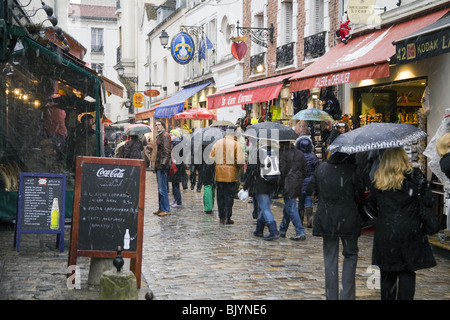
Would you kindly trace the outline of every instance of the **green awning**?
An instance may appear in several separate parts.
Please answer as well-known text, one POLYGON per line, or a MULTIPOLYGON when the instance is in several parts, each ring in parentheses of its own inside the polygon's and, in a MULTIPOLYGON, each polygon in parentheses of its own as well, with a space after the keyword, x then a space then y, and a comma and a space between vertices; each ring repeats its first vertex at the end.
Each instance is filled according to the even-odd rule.
MULTIPOLYGON (((102 80, 97 76, 86 70, 72 61, 64 57, 56 52, 52 51, 31 39, 24 36, 21 40, 24 47, 24 50, 13 53, 11 57, 15 63, 15 67, 21 69, 25 69, 35 77, 40 80, 46 78, 59 81, 81 93, 82 98, 77 98, 76 96, 55 98, 55 103, 69 99, 72 106, 79 106, 79 113, 86 112, 96 112, 96 128, 100 128, 101 124, 100 105, 100 91, 102 80), (89 102, 83 99, 88 98, 89 96, 93 102, 89 102)), ((100 131, 96 129, 97 133, 97 156, 100 156, 100 131)), ((46 88, 51 90, 53 88, 46 88)))

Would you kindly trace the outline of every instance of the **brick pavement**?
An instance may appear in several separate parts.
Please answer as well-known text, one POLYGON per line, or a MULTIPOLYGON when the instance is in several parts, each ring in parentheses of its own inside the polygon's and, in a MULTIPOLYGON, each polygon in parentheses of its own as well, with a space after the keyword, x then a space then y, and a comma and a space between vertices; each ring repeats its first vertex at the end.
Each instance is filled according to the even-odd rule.
MULTIPOLYGON (((286 238, 268 242, 253 236, 254 223, 251 217, 252 205, 236 200, 233 212, 234 225, 220 225, 216 208, 211 216, 203 213, 202 194, 190 189, 182 191, 183 209, 172 209, 171 216, 159 217, 152 214, 157 208, 156 180, 153 173, 147 171, 145 219, 142 273, 143 279, 138 298, 143 300, 149 288, 154 294, 156 300, 229 300, 285 300, 289 299, 324 300, 324 276, 321 238, 311 236, 311 230, 307 228, 307 240, 303 242, 290 241, 289 237, 294 231, 291 225, 286 238)), ((0 299, 49 300, 96 300, 99 296, 99 287, 87 285, 90 258, 79 258, 78 263, 81 269, 81 290, 67 288, 65 275, 67 266, 68 239, 63 253, 54 249, 55 235, 22 235, 21 250, 18 254, 13 247, 14 230, 0 230, 0 299)), ((447 252, 435 252, 438 267, 417 272, 416 300, 450 300, 450 262, 447 252)), ((358 300, 379 300, 379 290, 368 288, 368 281, 372 275, 370 268, 372 241, 372 235, 361 235, 359 242, 360 250, 356 278, 356 295, 358 300)), ((277 223, 281 221, 282 208, 274 205, 274 213, 277 223)), ((65 240, 70 238, 70 228, 66 229, 65 240)))

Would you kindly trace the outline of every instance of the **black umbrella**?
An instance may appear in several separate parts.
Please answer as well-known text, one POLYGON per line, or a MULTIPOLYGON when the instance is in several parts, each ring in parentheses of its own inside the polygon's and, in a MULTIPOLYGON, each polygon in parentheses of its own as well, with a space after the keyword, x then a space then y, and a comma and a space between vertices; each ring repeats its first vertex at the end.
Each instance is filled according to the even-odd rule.
POLYGON ((199 142, 200 140, 202 145, 207 145, 223 138, 226 132, 218 127, 205 127, 207 128, 199 129, 195 130, 191 138, 191 144, 200 144, 199 142))
POLYGON ((295 141, 298 137, 294 130, 288 127, 278 123, 274 122, 262 122, 251 125, 245 132, 244 135, 250 137, 258 139, 278 141, 295 141))
POLYGON ((375 150, 393 148, 407 146, 427 136, 427 134, 413 125, 409 124, 385 123, 371 123, 371 124, 364 126, 338 136, 327 149, 332 153, 339 152, 350 154, 375 150))

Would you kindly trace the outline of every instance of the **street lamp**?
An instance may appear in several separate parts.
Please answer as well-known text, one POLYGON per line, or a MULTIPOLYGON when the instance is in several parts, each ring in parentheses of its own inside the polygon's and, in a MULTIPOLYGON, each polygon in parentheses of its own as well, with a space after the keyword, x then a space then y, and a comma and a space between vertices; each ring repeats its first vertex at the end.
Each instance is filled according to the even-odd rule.
POLYGON ((131 82, 136 83, 138 82, 138 78, 136 77, 124 77, 125 68, 124 67, 121 63, 117 68, 116 70, 117 70, 119 77, 123 79, 131 82))
POLYGON ((164 30, 162 30, 160 37, 159 37, 161 45, 162 45, 165 49, 168 44, 169 38, 169 37, 168 33, 164 30))

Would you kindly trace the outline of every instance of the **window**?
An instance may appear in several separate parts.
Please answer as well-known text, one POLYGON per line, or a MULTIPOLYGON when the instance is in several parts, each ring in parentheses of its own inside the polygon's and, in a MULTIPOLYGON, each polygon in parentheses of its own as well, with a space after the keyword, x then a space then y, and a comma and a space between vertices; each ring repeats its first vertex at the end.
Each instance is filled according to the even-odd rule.
MULTIPOLYGON (((264 28, 264 17, 262 12, 260 13, 255 15, 254 18, 254 27, 259 28, 264 28)), ((252 44, 252 53, 254 54, 258 54, 263 52, 263 48, 261 45, 257 45, 253 46, 252 44)))
POLYGON ((281 26, 281 30, 283 30, 282 35, 283 37, 281 45, 287 44, 291 42, 292 42, 293 35, 292 37, 293 25, 293 15, 292 2, 290 1, 283 1, 282 4, 281 12, 282 16, 281 26))
POLYGON ((92 28, 91 31, 91 51, 94 52, 103 52, 103 29, 97 28, 92 28))
POLYGON ((313 0, 312 13, 311 11, 312 23, 312 28, 311 30, 312 34, 316 34, 321 32, 324 31, 324 0, 313 0))
POLYGON ((92 69, 98 73, 98 74, 103 75, 103 64, 92 63, 92 69))
POLYGON ((217 28, 216 26, 217 22, 215 18, 208 23, 207 28, 207 36, 214 48, 210 49, 206 48, 206 58, 208 67, 207 70, 210 71, 210 68, 215 65, 216 57, 216 53, 217 33, 217 28))

